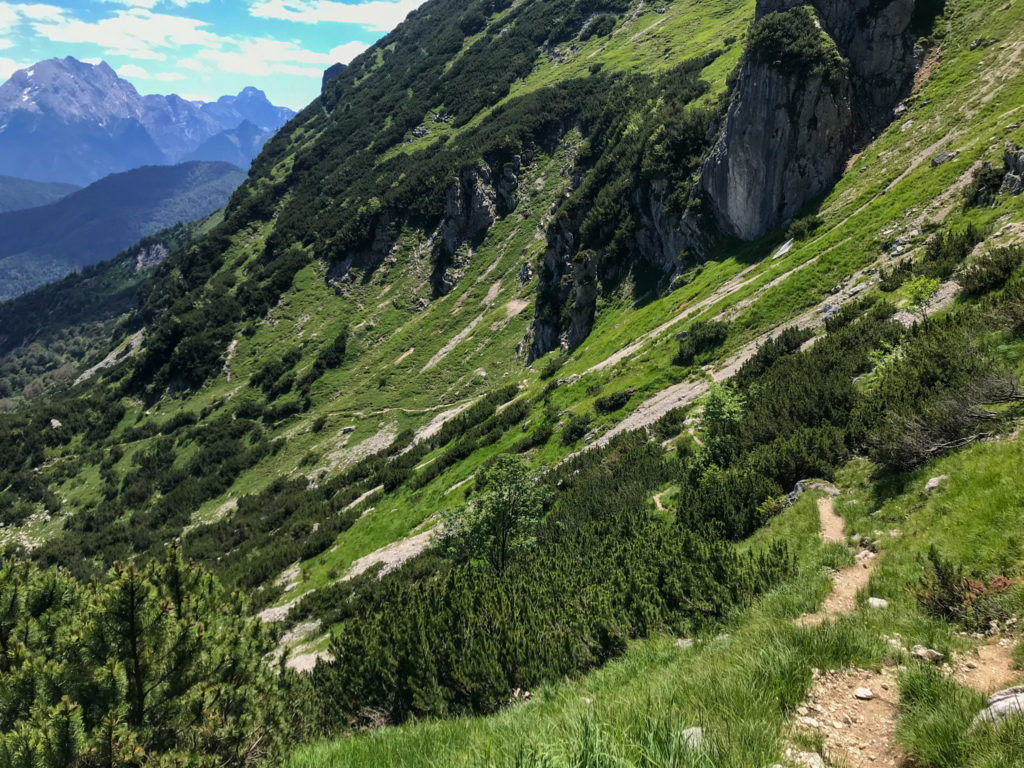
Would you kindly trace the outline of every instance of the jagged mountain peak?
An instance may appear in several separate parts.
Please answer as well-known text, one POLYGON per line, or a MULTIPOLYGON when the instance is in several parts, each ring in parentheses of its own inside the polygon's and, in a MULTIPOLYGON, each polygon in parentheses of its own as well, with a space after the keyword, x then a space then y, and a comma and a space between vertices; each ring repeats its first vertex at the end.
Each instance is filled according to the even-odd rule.
POLYGON ((137 117, 141 110, 139 93, 131 83, 119 77, 105 61, 94 65, 69 56, 62 59, 55 58, 42 61, 32 66, 15 72, 7 82, 0 86, 0 114, 7 118, 16 111, 54 114, 66 120, 96 119, 106 121, 115 118, 137 117))
MULTIPOLYGON (((189 101, 177 95, 140 94, 130 82, 120 77, 106 61, 94 64, 69 57, 45 60, 16 72, 0 89, 0 173, 41 181, 56 181, 87 184, 109 174, 148 164, 172 164, 181 161, 220 132, 233 130, 247 120, 262 129, 264 140, 292 117, 293 111, 272 104, 261 89, 249 86, 237 94, 209 103, 189 101)), ((247 144, 247 154, 205 158, 247 165, 263 142, 247 144)))

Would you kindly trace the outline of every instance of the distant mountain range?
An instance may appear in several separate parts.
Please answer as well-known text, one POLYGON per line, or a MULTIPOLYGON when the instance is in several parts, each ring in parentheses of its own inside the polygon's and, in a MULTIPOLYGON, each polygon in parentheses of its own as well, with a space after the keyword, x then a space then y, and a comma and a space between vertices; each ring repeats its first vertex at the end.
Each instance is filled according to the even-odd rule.
POLYGON ((147 165, 167 165, 195 159, 230 162, 246 169, 266 140, 295 114, 292 110, 271 104, 263 92, 250 86, 235 96, 223 96, 215 102, 192 102, 175 95, 140 95, 132 84, 118 76, 106 62, 94 65, 70 57, 46 60, 14 73, 0 88, 0 173, 25 179, 86 185, 107 175, 147 165))
POLYGON ((246 174, 234 165, 222 162, 191 162, 172 166, 148 166, 108 176, 49 205, 0 214, 0 300, 11 298, 46 282, 58 279, 76 269, 110 258, 143 237, 178 223, 201 218, 224 206, 235 188, 244 180, 246 174))
POLYGON ((0 213, 34 207, 49 204, 79 189, 77 185, 54 182, 39 182, 7 176, 0 176, 0 213))

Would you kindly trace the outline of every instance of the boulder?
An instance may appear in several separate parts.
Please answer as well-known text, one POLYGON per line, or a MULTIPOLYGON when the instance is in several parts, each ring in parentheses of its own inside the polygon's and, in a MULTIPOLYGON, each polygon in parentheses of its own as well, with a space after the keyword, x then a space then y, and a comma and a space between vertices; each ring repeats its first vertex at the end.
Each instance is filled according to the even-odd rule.
POLYGON ((940 485, 948 479, 948 475, 941 475, 930 478, 925 485, 926 492, 931 493, 938 489, 940 485))
POLYGON ((931 159, 931 167, 936 168, 954 159, 958 153, 953 151, 946 151, 938 154, 931 159))
POLYGON ((889 604, 887 600, 881 598, 873 597, 868 598, 868 606, 872 608, 879 609, 883 609, 888 608, 889 604))
POLYGON ((994 693, 988 700, 988 706, 974 718, 972 726, 976 726, 982 723, 989 723, 998 727, 1009 718, 1015 718, 1024 717, 1024 686, 1017 686, 994 693))
POLYGON ((874 695, 870 688, 857 688, 854 695, 857 699, 866 701, 874 699, 874 695))
POLYGON ((681 737, 690 749, 697 751, 702 750, 706 744, 702 727, 689 727, 682 731, 681 737))
POLYGON ((918 658, 927 661, 935 663, 941 662, 945 657, 945 655, 933 649, 928 648, 919 644, 912 647, 911 653, 918 658))

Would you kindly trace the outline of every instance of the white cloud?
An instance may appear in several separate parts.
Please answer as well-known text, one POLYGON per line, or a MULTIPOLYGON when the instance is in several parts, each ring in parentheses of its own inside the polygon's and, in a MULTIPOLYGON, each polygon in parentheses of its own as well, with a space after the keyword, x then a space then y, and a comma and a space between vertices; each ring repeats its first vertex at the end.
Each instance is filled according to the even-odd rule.
POLYGON ((227 41, 219 48, 204 48, 192 56, 177 62, 178 68, 201 72, 219 71, 256 77, 266 77, 280 75, 320 78, 325 68, 339 61, 346 63, 368 47, 363 43, 353 42, 339 46, 327 53, 311 51, 294 42, 262 38, 249 38, 227 41))
MULTIPOLYGON (((187 81, 199 89, 222 74, 262 78, 291 77, 319 83, 324 69, 338 62, 347 63, 369 46, 357 41, 346 42, 327 52, 309 50, 299 41, 216 33, 210 24, 171 9, 210 1, 206 0, 99 0, 108 6, 108 15, 90 20, 77 17, 74 11, 45 3, 17 4, 0 0, 0 51, 19 43, 23 35, 41 38, 74 54, 75 46, 95 46, 102 50, 104 57, 123 61, 117 71, 126 78, 165 82, 187 81)), ((329 0, 247 0, 256 16, 308 21, 348 21, 376 29, 390 29, 423 0, 375 0, 355 6, 329 0), (315 20, 310 14, 322 16, 315 20)), ((4 79, 21 66, 8 58, 0 58, 0 74, 4 79)), ((98 64, 99 58, 85 60, 98 64)))
POLYGON ((0 82, 4 82, 10 78, 16 71, 30 67, 32 63, 26 63, 18 62, 12 59, 4 57, 0 57, 0 82))
POLYGON ((328 59, 330 60, 328 66, 339 62, 347 64, 354 58, 368 48, 368 45, 357 41, 353 41, 336 47, 327 54, 328 59))
POLYGON ((163 60, 167 58, 162 50, 174 50, 189 46, 218 47, 224 39, 206 30, 206 22, 175 15, 153 13, 144 9, 129 9, 117 13, 111 17, 92 22, 64 17, 56 21, 47 20, 34 23, 33 27, 37 33, 46 37, 52 42, 75 44, 92 44, 103 48, 107 54, 147 60, 163 60))
POLYGON ((331 0, 256 0, 250 7, 250 14, 255 17, 314 24, 324 22, 350 23, 357 24, 376 31, 388 31, 404 20, 408 13, 417 8, 424 0, 372 0, 368 2, 348 4, 331 0))
POLYGON ((121 78, 134 78, 149 79, 153 76, 149 72, 139 65, 133 64, 128 64, 118 68, 117 73, 121 78))

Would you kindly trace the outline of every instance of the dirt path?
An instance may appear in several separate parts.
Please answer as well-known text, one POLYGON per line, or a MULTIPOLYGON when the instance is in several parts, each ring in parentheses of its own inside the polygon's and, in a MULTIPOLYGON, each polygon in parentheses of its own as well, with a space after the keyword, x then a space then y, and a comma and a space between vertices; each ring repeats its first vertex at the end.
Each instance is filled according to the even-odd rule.
MULTIPOLYGON (((807 698, 797 710, 795 728, 817 731, 822 740, 824 752, 830 763, 850 768, 877 766, 893 768, 903 765, 904 755, 894 735, 899 699, 896 672, 889 667, 878 672, 855 668, 817 672, 807 698)), ((815 626, 838 616, 849 614, 856 610, 856 594, 867 586, 874 563, 874 554, 863 550, 857 555, 857 563, 836 573, 833 578, 833 589, 818 612, 802 616, 794 622, 799 626, 815 626)), ((835 511, 832 497, 817 500, 821 540, 833 543, 845 543, 844 521, 835 511)))
POLYGON ((895 737, 895 724, 898 712, 899 695, 895 669, 885 668, 880 672, 857 669, 829 670, 817 676, 806 701, 797 711, 796 728, 817 731, 821 736, 829 764, 851 768, 874 766, 893 768, 904 765, 904 754, 895 737), (865 689, 871 692, 871 699, 861 699, 856 696, 859 689, 865 689))
POLYGON ((827 542, 836 542, 841 543, 845 542, 844 521, 834 510, 834 500, 829 497, 817 500, 817 508, 819 513, 820 529, 821 538, 827 542))
MULTIPOLYGON (((875 562, 874 554, 863 550, 857 555, 857 563, 834 573, 832 590, 819 610, 799 617, 795 623, 800 627, 816 626, 835 617, 852 613, 856 608, 856 597, 859 591, 867 587, 875 562)), ((842 518, 835 512, 833 498, 822 498, 817 501, 820 524, 820 536, 824 542, 845 543, 844 523, 842 518)))
POLYGON ((1011 687, 1024 676, 1020 671, 1014 669, 1012 656, 1013 642, 1007 638, 1002 638, 977 647, 973 652, 960 656, 956 663, 953 676, 958 682, 986 695, 1011 687))
POLYGON ((653 499, 657 509, 660 511, 665 511, 662 501, 662 496, 668 491, 656 493, 653 497, 653 499))

